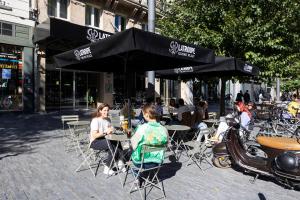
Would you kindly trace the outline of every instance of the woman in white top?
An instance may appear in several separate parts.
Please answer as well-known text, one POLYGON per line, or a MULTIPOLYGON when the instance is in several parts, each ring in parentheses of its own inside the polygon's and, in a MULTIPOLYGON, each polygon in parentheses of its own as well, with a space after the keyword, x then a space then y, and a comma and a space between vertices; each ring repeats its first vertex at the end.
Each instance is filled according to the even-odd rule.
MULTIPOLYGON (((105 136, 113 133, 114 129, 111 124, 111 122, 109 118, 108 117, 109 109, 109 105, 104 103, 98 106, 97 111, 93 114, 93 118, 90 125, 90 148, 97 150, 107 150, 108 152, 108 156, 106 160, 105 161, 104 172, 102 173, 111 175, 115 172, 113 170, 108 167, 112 164, 113 159, 112 156, 111 151, 109 151, 109 148, 113 150, 114 153, 115 149, 117 143, 114 141, 107 140, 106 141, 105 136)), ((117 151, 115 157, 116 155, 116 159, 120 158, 120 155, 122 152, 121 146, 117 151)), ((119 160, 118 163, 119 168, 124 168, 124 164, 122 160, 119 160)))

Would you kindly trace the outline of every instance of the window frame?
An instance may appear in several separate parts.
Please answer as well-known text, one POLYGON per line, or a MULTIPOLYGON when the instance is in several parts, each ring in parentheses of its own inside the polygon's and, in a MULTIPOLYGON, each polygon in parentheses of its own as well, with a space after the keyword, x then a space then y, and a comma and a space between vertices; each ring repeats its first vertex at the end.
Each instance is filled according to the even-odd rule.
POLYGON ((85 11, 85 25, 88 26, 98 28, 100 28, 101 24, 102 10, 98 8, 88 4, 86 4, 85 11), (91 8, 90 9, 90 16, 87 16, 87 7, 91 8), (98 12, 98 17, 97 20, 95 14, 97 10, 98 12), (89 20, 90 24, 87 23, 87 18, 89 18, 89 20), (98 18, 98 23, 99 24, 95 25, 97 21, 98 18))
POLYGON ((67 17, 63 17, 61 16, 62 14, 62 2, 65 0, 48 0, 47 3, 48 1, 47 8, 47 12, 48 16, 51 16, 62 19, 69 19, 69 10, 70 0, 66 0, 66 8, 65 12, 66 10, 65 16, 67 17), (55 5, 54 10, 55 8, 54 14, 49 12, 49 1, 53 1, 53 5, 55 5))

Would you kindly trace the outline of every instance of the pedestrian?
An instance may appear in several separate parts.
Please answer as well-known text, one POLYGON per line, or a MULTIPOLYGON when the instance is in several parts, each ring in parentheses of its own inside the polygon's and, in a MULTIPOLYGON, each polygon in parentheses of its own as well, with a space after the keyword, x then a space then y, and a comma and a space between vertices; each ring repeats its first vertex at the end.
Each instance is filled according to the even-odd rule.
POLYGON ((243 100, 243 93, 240 89, 240 91, 237 95, 236 98, 236 102, 242 102, 243 100))
POLYGON ((244 103, 247 104, 250 102, 250 96, 248 92, 248 91, 247 89, 243 96, 244 100, 244 103))

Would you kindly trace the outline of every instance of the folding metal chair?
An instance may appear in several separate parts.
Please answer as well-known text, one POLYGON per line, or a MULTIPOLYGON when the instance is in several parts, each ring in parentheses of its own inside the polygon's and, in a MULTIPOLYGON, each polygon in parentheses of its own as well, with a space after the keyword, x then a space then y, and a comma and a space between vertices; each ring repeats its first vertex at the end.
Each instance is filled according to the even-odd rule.
POLYGON ((204 129, 198 129, 195 135, 196 137, 192 138, 194 139, 185 143, 185 144, 188 148, 189 149, 187 153, 189 158, 189 159, 186 166, 188 166, 194 163, 200 168, 203 173, 205 172, 201 166, 201 163, 204 161, 210 165, 211 167, 212 165, 209 160, 210 154, 211 153, 207 152, 208 148, 208 146, 206 142, 206 138, 214 132, 214 129, 212 128, 206 128, 204 129))
POLYGON ((81 168, 85 165, 87 165, 89 169, 95 177, 96 175, 100 165, 104 166, 104 160, 105 160, 107 156, 107 152, 104 150, 95 150, 91 148, 90 147, 89 132, 87 128, 82 127, 81 129, 77 129, 76 132, 77 137, 76 138, 76 143, 77 153, 79 150, 80 155, 83 157, 83 161, 81 163, 77 168, 75 171, 77 172, 82 171, 81 168), (94 172, 93 168, 95 164, 97 165, 96 169, 94 172))
POLYGON ((66 148, 66 151, 68 151, 72 145, 73 141, 74 142, 73 138, 73 134, 72 131, 71 131, 69 126, 67 126, 68 128, 68 130, 66 130, 65 126, 67 122, 75 121, 79 121, 79 116, 77 115, 63 115, 62 114, 61 119, 63 130, 63 142, 66 148))
POLYGON ((129 170, 127 170, 123 184, 123 188, 125 186, 128 174, 130 171, 133 176, 134 180, 129 182, 131 185, 129 191, 130 194, 136 191, 140 191, 139 192, 141 199, 146 199, 148 195, 149 195, 153 188, 159 189, 162 194, 162 196, 155 199, 167 198, 166 197, 163 182, 163 181, 159 179, 158 175, 163 163, 159 163, 158 166, 147 169, 143 169, 144 163, 144 155, 151 152, 162 151, 165 153, 167 146, 165 145, 159 146, 143 145, 142 148, 141 153, 141 157, 142 159, 141 164, 139 168, 135 166, 131 160, 127 163, 129 170), (136 184, 139 179, 143 184, 137 186, 136 184), (144 196, 143 198, 142 190, 144 190, 144 196))

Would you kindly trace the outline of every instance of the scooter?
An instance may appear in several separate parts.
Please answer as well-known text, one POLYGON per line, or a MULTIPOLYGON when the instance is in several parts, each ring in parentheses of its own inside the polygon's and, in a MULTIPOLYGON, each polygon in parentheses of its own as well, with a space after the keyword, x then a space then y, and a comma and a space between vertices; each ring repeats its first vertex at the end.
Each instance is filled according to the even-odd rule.
POLYGON ((246 172, 254 173, 256 177, 250 182, 254 183, 257 178, 261 175, 271 177, 277 180, 278 182, 291 189, 300 189, 300 138, 291 138, 275 136, 257 135, 256 140, 257 144, 254 151, 249 151, 249 146, 245 147, 245 142, 239 131, 240 127, 234 120, 229 121, 230 127, 226 132, 221 143, 215 144, 213 147, 213 162, 216 167, 223 168, 227 168, 233 165, 239 166, 246 172))

